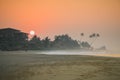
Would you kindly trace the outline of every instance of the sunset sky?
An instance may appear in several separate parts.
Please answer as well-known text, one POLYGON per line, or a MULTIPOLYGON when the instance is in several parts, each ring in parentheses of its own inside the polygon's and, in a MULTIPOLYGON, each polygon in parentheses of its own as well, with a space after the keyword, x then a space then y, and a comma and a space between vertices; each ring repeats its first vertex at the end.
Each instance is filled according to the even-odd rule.
POLYGON ((63 34, 69 34, 72 38, 76 39, 80 39, 80 34, 81 32, 85 33, 85 37, 82 39, 91 42, 92 40, 88 38, 89 34, 95 33, 99 33, 101 35, 99 39, 95 42, 93 46, 99 47, 105 45, 109 50, 120 51, 120 0, 0 0, 0 28, 4 28, 9 27, 18 29, 25 32, 29 33, 29 31, 34 30, 37 35, 42 38, 48 36, 52 39, 54 35, 63 34))

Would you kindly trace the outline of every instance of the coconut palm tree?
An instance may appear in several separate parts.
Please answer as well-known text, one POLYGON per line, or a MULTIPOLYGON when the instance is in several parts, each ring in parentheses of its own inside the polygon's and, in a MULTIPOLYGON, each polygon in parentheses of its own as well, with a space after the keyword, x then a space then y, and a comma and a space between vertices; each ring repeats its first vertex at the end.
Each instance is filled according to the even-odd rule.
POLYGON ((88 37, 93 38, 94 38, 90 45, 91 47, 95 41, 96 41, 98 37, 99 37, 101 36, 97 33, 94 33, 88 37))
POLYGON ((101 36, 97 33, 96 36, 99 37, 101 36))
POLYGON ((84 33, 81 33, 81 36, 84 36, 84 33))
POLYGON ((79 42, 81 45, 82 41, 83 38, 84 34, 84 33, 79 34, 81 35, 81 37, 79 42))
POLYGON ((80 36, 81 36, 80 40, 78 40, 79 45, 82 47, 82 41, 84 34, 85 33, 81 33, 80 36))

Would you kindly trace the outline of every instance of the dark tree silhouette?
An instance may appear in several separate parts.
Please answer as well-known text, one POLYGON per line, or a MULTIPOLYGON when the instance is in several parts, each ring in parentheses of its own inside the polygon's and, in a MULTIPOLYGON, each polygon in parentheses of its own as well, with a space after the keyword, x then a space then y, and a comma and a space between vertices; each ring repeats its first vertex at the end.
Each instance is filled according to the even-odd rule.
POLYGON ((31 49, 40 49, 41 48, 40 44, 41 46, 41 42, 40 38, 35 35, 34 35, 30 41, 29 40, 28 48, 31 49))
POLYGON ((78 39, 78 42, 81 48, 82 46, 82 41, 84 34, 85 33, 81 33, 80 35, 81 37, 79 41, 78 39))
POLYGON ((55 36, 55 40, 53 42, 53 47, 59 49, 65 49, 74 48, 78 48, 79 46, 78 42, 75 40, 71 39, 71 37, 69 37, 66 33, 65 35, 61 35, 55 36))
POLYGON ((97 33, 96 36, 99 37, 101 36, 97 33))
POLYGON ((85 33, 81 33, 81 37, 80 41, 81 43, 84 35, 84 34, 85 33))
POLYGON ((89 43, 88 42, 84 42, 84 40, 81 44, 84 49, 87 49, 85 48, 89 49, 91 47, 89 43))
POLYGON ((49 49, 51 44, 51 42, 49 38, 50 37, 46 37, 46 38, 42 40, 42 44, 44 49, 47 48, 45 49, 49 49))
POLYGON ((84 33, 81 33, 81 36, 84 36, 84 33))
POLYGON ((93 40, 90 45, 91 47, 95 41, 96 41, 98 37, 99 37, 101 36, 97 33, 94 33, 88 37, 93 38, 93 40))
POLYGON ((6 28, 4 29, 0 29, 0 50, 41 50, 56 49, 78 49, 82 48, 85 49, 83 48, 87 49, 85 48, 89 49, 91 46, 100 35, 97 33, 98 34, 94 33, 88 37, 93 38, 93 40, 90 45, 88 42, 82 41, 82 39, 84 35, 84 33, 81 33, 81 41, 77 41, 72 39, 68 34, 59 35, 55 36, 55 38, 52 42, 49 37, 47 37, 41 40, 40 38, 35 35, 29 40, 28 39, 28 34, 20 31, 21 30, 18 30, 10 28, 6 28))

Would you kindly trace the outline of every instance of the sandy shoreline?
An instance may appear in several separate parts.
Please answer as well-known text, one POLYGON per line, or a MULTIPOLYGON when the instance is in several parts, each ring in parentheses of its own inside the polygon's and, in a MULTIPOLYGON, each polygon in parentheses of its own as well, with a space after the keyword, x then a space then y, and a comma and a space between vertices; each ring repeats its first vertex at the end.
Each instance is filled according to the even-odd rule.
POLYGON ((120 78, 120 58, 108 57, 93 56, 81 55, 52 55, 34 54, 0 54, 0 80, 119 80, 120 78))
POLYGON ((116 57, 120 58, 120 54, 118 53, 119 54, 115 53, 106 53, 108 54, 105 53, 103 54, 93 54, 91 55, 96 56, 109 57, 116 57))

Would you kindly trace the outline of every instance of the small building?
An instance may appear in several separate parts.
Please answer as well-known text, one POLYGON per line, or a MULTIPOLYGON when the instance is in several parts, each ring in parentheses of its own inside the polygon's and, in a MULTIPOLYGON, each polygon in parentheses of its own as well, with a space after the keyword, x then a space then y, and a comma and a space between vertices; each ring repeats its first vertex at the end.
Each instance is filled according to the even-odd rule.
POLYGON ((27 40, 28 42, 28 34, 20 31, 21 30, 17 30, 12 28, 3 28, 5 29, 0 29, 0 49, 3 50, 15 50, 24 49, 24 45, 25 47, 27 40))

